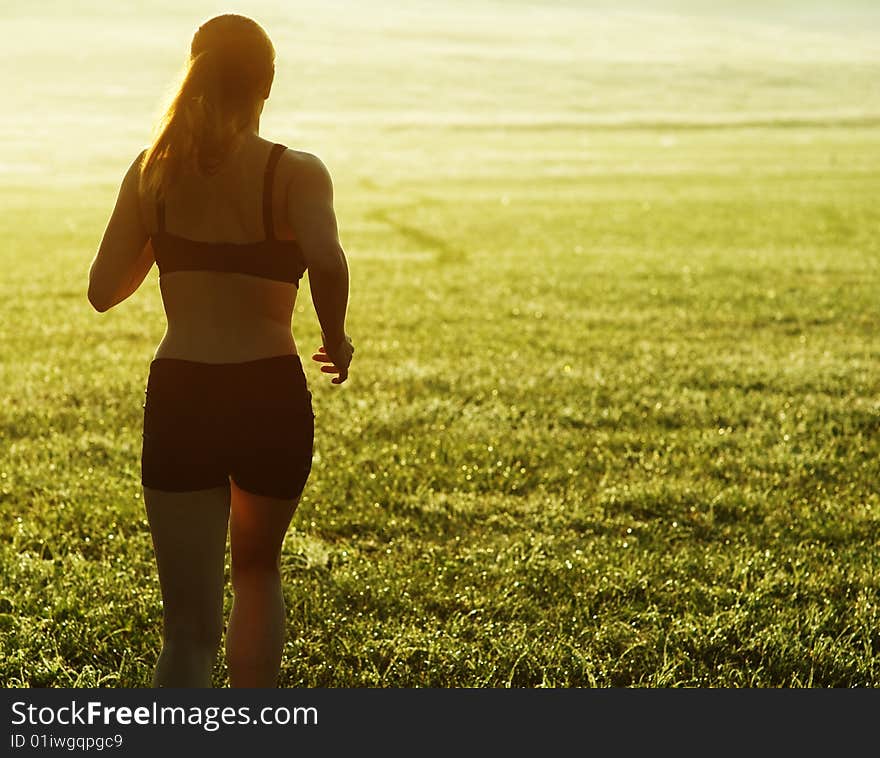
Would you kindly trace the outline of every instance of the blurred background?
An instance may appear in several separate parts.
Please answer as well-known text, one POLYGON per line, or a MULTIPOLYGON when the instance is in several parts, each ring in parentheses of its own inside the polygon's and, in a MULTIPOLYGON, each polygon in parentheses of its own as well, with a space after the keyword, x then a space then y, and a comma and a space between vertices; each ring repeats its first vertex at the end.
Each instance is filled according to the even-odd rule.
POLYGON ((790 121, 824 122, 874 119, 878 114, 876 4, 851 0, 833 4, 796 0, 709 2, 662 0, 510 2, 330 2, 320 3, 244 1, 235 5, 197 0, 184 4, 154 0, 131 5, 90 0, 74 5, 57 0, 23 4, 6 0, 0 10, 6 34, 0 79, 6 98, 2 124, 4 182, 40 174, 48 183, 114 180, 131 152, 149 140, 151 128, 179 75, 195 28, 210 16, 230 9, 253 16, 267 29, 277 48, 277 81, 264 117, 264 132, 325 155, 342 177, 428 177, 509 172, 514 150, 532 171, 539 156, 546 172, 596 171, 585 140, 582 152, 555 154, 541 128, 658 125, 715 125, 790 121), (529 132, 530 139, 507 146, 505 129, 529 132))

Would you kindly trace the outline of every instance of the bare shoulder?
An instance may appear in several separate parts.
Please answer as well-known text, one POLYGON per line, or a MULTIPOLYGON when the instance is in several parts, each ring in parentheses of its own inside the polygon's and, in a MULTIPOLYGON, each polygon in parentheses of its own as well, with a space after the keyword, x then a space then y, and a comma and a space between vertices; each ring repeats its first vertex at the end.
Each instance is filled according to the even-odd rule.
MULTIPOLYGON (((149 148, 148 145, 140 151, 129 166, 126 176, 125 181, 130 184, 133 192, 136 192, 141 215, 143 219, 148 220, 154 218, 156 205, 155 198, 151 197, 145 196, 141 190, 140 179, 144 161, 149 148)), ((148 228, 152 228, 153 225, 147 223, 148 228)))
POLYGON ((123 179, 123 184, 131 185, 136 190, 139 186, 141 171, 145 156, 147 152, 148 148, 143 148, 133 159, 127 169, 123 179))
POLYGON ((314 153, 287 148, 282 155, 279 168, 283 171, 284 179, 289 192, 294 192, 300 196, 304 194, 321 196, 332 195, 332 179, 329 170, 324 162, 314 153))

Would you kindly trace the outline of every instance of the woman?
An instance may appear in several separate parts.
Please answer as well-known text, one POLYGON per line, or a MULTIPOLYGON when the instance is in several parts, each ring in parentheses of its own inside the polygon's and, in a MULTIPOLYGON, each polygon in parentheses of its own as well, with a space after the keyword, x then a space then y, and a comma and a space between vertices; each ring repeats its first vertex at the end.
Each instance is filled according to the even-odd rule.
POLYGON ((310 393, 290 327, 298 286, 305 269, 324 341, 312 357, 337 385, 346 381, 353 348, 344 328, 348 297, 348 264, 338 239, 331 178, 319 158, 267 141, 259 135, 259 120, 274 79, 274 47, 263 29, 249 18, 228 13, 208 20, 194 34, 186 73, 151 146, 134 160, 123 179, 115 207, 90 270, 89 301, 101 313, 132 295, 156 262, 168 327, 150 366, 144 410, 142 481, 163 599, 164 643, 154 672, 153 687, 209 687, 223 629, 224 565, 228 528, 234 600, 226 631, 225 651, 231 687, 277 687, 284 638, 285 612, 279 569, 282 543, 311 469, 313 428, 310 393))

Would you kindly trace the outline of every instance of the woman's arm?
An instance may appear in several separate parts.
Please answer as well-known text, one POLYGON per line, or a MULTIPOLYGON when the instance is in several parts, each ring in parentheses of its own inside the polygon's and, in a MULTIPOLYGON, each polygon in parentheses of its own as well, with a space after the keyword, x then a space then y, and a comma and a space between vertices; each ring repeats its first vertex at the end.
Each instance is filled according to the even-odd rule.
POLYGON ((288 198, 288 219, 305 257, 312 299, 321 328, 324 344, 314 357, 316 361, 334 364, 322 368, 322 372, 339 374, 332 381, 337 384, 345 382, 354 348, 346 333, 345 322, 349 291, 349 271, 346 257, 339 240, 337 223, 333 202, 333 189, 331 177, 325 165, 317 157, 307 153, 300 153, 297 158, 288 198))
POLYGON ((138 192, 140 166, 143 152, 131 164, 122 182, 115 205, 96 255, 91 264, 89 275, 88 298, 93 307, 100 312, 108 310, 134 293, 142 283, 154 262, 154 255, 150 240, 150 234, 142 218, 138 192))

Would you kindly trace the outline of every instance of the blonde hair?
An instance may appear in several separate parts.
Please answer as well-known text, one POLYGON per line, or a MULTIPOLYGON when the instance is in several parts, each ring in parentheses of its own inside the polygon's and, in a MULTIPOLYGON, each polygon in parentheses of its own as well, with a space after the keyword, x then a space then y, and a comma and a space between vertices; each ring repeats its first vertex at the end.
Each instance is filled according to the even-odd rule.
POLYGON ((261 26, 249 18, 235 14, 224 14, 210 19, 200 26, 193 36, 189 58, 181 84, 156 128, 153 143, 146 151, 141 165, 140 186, 144 194, 163 195, 185 170, 205 175, 212 173, 237 146, 255 115, 259 102, 267 97, 273 80, 275 52, 270 39, 261 26))

